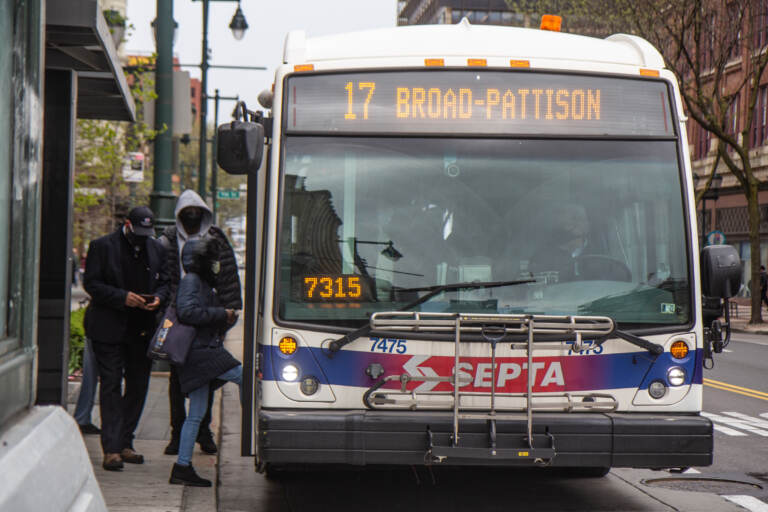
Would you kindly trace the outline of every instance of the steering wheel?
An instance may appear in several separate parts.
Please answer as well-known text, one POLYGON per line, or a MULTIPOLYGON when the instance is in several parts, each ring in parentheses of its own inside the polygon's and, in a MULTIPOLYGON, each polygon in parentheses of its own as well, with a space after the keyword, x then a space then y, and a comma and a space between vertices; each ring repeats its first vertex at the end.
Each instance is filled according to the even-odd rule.
POLYGON ((632 280, 631 272, 627 265, 621 260, 609 256, 597 254, 582 254, 577 259, 579 270, 579 275, 581 279, 590 280, 608 280, 628 282, 632 280))

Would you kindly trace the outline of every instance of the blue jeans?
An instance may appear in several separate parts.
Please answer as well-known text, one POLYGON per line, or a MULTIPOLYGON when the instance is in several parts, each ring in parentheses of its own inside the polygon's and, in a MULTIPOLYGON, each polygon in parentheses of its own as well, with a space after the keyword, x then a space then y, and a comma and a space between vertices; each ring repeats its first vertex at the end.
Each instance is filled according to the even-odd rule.
POLYGON ((86 338, 83 351, 83 366, 81 386, 75 410, 73 415, 76 422, 80 425, 87 425, 91 423, 91 417, 98 380, 98 373, 92 346, 91 341, 86 338))
MULTIPOLYGON (((207 409, 209 389, 209 383, 196 389, 189 393, 189 410, 185 420, 182 426, 177 464, 184 466, 189 466, 193 455, 194 445, 197 438, 200 423, 207 409)), ((233 382, 239 386, 240 399, 242 403, 242 365, 239 365, 216 377, 218 379, 233 382)))

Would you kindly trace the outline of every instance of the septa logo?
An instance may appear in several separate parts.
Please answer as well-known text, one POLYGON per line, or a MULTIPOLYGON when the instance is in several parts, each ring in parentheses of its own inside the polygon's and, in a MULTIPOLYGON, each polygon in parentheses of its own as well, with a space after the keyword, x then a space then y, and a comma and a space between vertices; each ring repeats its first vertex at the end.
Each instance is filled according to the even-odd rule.
MULTIPOLYGON (((527 358, 498 358, 494 367, 489 358, 462 358, 457 366, 460 381, 468 383, 459 388, 463 391, 489 392, 494 381, 498 392, 522 392, 526 390, 529 372, 527 358)), ((560 358, 535 358, 532 364, 531 373, 533 381, 533 390, 539 392, 552 392, 565 390, 565 377, 560 358)), ((454 359, 450 357, 438 357, 414 355, 402 367, 404 372, 417 377, 451 377, 454 373, 454 359)), ((408 389, 418 392, 441 391, 454 390, 451 382, 430 381, 424 382, 416 381, 408 385, 408 389)))

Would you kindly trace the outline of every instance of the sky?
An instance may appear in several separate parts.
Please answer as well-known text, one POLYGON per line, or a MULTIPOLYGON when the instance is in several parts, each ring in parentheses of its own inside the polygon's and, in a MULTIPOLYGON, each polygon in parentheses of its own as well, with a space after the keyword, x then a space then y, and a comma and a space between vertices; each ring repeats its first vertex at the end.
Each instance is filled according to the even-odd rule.
MULTIPOLYGON (((237 7, 236 1, 211 0, 209 4, 209 45, 212 65, 265 66, 267 71, 208 69, 208 89, 211 97, 217 87, 221 96, 240 96, 251 110, 261 109, 257 101, 258 93, 271 86, 276 68, 281 62, 285 36, 290 30, 301 29, 306 31, 308 37, 368 29, 395 26, 397 0, 241 0, 240 6, 249 26, 242 41, 235 40, 228 26, 237 7)), ((202 34, 202 2, 198 0, 174 0, 174 18, 178 24, 174 53, 181 63, 199 65, 201 58, 202 34)), ((156 0, 127 0, 127 21, 132 27, 124 47, 127 54, 152 54, 155 46, 150 24, 156 15, 156 0)), ((235 102, 221 100, 220 104, 219 123, 229 120, 235 102)), ((183 67, 194 77, 200 78, 200 67, 183 67)), ((208 121, 213 122, 213 101, 208 102, 208 121)))

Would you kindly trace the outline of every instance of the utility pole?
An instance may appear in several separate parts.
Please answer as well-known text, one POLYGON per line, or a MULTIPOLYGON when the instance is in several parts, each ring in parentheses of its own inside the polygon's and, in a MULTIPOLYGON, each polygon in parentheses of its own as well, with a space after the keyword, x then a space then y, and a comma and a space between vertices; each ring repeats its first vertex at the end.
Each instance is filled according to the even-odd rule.
POLYGON ((172 54, 174 23, 173 18, 173 0, 157 0, 157 19, 156 42, 157 52, 156 75, 155 128, 158 132, 154 144, 154 166, 153 189, 150 195, 150 205, 156 217, 156 225, 158 230, 175 223, 174 215, 175 197, 172 191, 171 177, 173 164, 172 159, 173 110, 172 105, 173 86, 172 67, 172 54))
POLYGON ((202 0, 203 33, 201 62, 200 66, 201 70, 201 93, 200 116, 199 157, 199 163, 198 192, 204 201, 206 197, 207 172, 206 174, 207 158, 207 101, 208 97, 207 92, 207 74, 209 65, 208 60, 208 16, 209 4, 208 0, 202 0))
POLYGON ((214 133, 212 141, 211 158, 211 169, 212 173, 211 178, 211 192, 213 207, 213 220, 214 224, 217 224, 217 193, 218 189, 217 180, 218 169, 217 160, 217 145, 219 102, 221 100, 232 100, 239 101, 239 96, 219 96, 219 89, 215 89, 214 104, 214 133))

